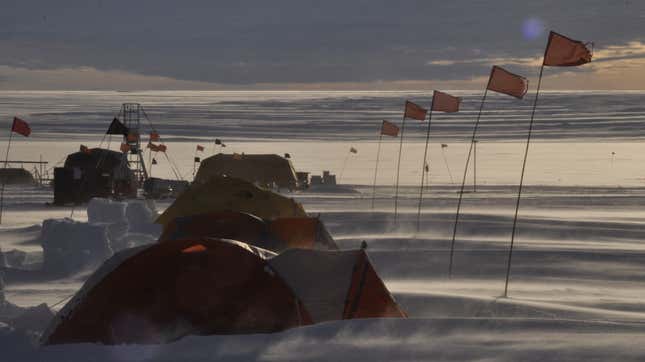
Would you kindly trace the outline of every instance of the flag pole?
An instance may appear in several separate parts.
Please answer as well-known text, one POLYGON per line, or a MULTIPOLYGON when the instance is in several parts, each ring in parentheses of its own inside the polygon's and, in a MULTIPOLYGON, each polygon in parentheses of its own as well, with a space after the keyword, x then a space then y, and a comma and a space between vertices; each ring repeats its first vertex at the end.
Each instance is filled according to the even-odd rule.
POLYGON ((375 204, 376 186, 377 178, 377 174, 380 156, 381 143, 382 141, 383 136, 382 132, 382 128, 381 126, 381 130, 379 133, 379 138, 378 142, 377 151, 376 161, 374 174, 373 187, 373 192, 371 205, 371 209, 374 210, 375 204))
POLYGON ((488 90, 488 86, 487 86, 482 99, 479 110, 473 130, 469 150, 468 152, 460 189, 458 200, 457 207, 453 229, 453 233, 451 243, 449 265, 449 270, 448 272, 449 278, 452 278, 452 274, 455 242, 461 207, 467 174, 469 163, 473 149, 473 145, 475 140, 483 108, 487 95, 488 90))
POLYGON ((451 172, 449 166, 446 155, 444 146, 443 148, 442 146, 442 154, 445 166, 446 166, 450 180, 451 184, 454 184, 454 180, 451 172))
POLYGON ((510 273, 515 235, 518 215, 525 171, 534 122, 534 118, 536 110, 542 78, 544 66, 544 61, 540 69, 536 93, 532 110, 527 137, 527 139, 522 168, 516 203, 511 236, 510 246, 507 261, 507 266, 504 292, 503 297, 506 298, 508 294, 508 285, 510 273))
POLYGON ((478 140, 474 140, 473 149, 473 193, 476 193, 476 185, 477 178, 476 180, 476 175, 477 167, 476 169, 477 163, 477 146, 478 140))
POLYGON ((149 154, 149 174, 151 178, 152 176, 152 168, 153 164, 152 159, 153 159, 152 155, 152 151, 150 149, 149 154))
POLYGON ((342 169, 341 167, 341 172, 338 179, 338 184, 341 184, 341 182, 346 166, 346 164, 351 153, 349 150, 343 162, 342 169))
POLYGON ((401 132, 400 137, 401 137, 400 141, 400 145, 397 166, 397 173, 395 189, 394 212, 394 221, 396 225, 398 218, 398 196, 399 186, 400 168, 402 149, 406 117, 405 116, 405 110, 402 119, 401 132))
POLYGON ((422 172, 419 197, 417 218, 416 223, 416 230, 418 234, 420 227, 420 221, 422 204, 424 184, 425 176, 427 155, 428 149, 429 140, 432 115, 432 103, 429 112, 428 126, 427 129, 425 147, 422 168, 422 172))
POLYGON ((197 149, 195 148, 194 152, 193 163, 193 170, 192 174, 193 180, 194 181, 196 169, 195 163, 196 164, 195 160, 197 156, 196 157, 197 153, 197 149))
POLYGON ((0 190, 0 224, 2 223, 3 205, 4 198, 4 194, 6 182, 6 171, 8 163, 8 157, 12 139, 13 133, 13 124, 11 129, 7 147, 5 160, 4 165, 4 171, 2 177, 2 182, 0 190))

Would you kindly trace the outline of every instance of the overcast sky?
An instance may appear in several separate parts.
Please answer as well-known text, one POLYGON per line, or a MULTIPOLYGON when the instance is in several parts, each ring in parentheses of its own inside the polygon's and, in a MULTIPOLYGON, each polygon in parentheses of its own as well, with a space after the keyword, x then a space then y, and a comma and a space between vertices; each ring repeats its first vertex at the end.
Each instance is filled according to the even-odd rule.
POLYGON ((219 89, 223 88, 356 89, 416 89, 435 86, 469 89, 481 88, 493 63, 530 77, 536 76, 549 28, 576 39, 595 42, 595 62, 588 66, 565 70, 549 69, 550 87, 577 89, 645 89, 645 0, 536 1, 509 0, 387 1, 315 0, 237 0, 233 1, 105 0, 0 0, 0 89, 219 89))

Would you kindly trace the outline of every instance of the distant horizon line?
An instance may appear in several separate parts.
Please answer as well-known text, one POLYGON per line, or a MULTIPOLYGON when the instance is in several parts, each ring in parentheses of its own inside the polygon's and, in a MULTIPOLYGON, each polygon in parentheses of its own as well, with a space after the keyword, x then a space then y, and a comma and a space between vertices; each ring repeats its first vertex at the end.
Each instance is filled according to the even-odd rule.
MULTIPOLYGON (((295 93, 303 92, 350 93, 380 93, 384 92, 395 93, 428 92, 439 89, 432 88, 428 89, 405 89, 407 90, 395 89, 372 90, 364 89, 282 89, 278 88, 274 89, 198 89, 179 88, 175 89, 134 89, 130 90, 108 89, 0 89, 0 93, 19 92, 108 92, 125 93, 148 92, 229 92, 237 93, 256 92, 260 93, 263 92, 269 93, 270 92, 295 93)), ((645 89, 594 89, 590 90, 572 89, 552 89, 550 90, 540 90, 541 93, 592 93, 596 92, 631 93, 644 93, 645 89)), ((483 91, 483 89, 459 89, 441 88, 445 91, 460 92, 474 92, 483 91)))

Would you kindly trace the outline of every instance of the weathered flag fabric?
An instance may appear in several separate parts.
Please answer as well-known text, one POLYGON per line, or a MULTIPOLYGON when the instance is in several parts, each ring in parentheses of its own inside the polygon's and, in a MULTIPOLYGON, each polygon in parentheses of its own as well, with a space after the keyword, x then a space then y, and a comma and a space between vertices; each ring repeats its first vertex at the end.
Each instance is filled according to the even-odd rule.
POLYGON ((498 66, 493 66, 487 87, 487 89, 496 92, 509 95, 517 98, 522 99, 528 90, 528 80, 524 77, 512 73, 498 66))
POLYGON ((406 100, 405 107, 404 117, 423 121, 424 120, 425 120, 427 114, 427 110, 416 104, 412 102, 406 100))
POLYGON ((436 111, 445 112, 451 113, 458 112, 461 100, 461 98, 453 96, 449 94, 435 90, 433 94, 432 111, 436 111))
POLYGON ((388 121, 384 120, 382 121, 381 134, 393 137, 397 137, 399 132, 399 127, 393 123, 392 123, 388 121))
POLYGON ((17 117, 14 117, 11 131, 22 135, 26 137, 28 137, 31 133, 31 129, 28 123, 25 121, 17 117))
POLYGON ((580 41, 574 40, 552 31, 551 30, 544 57, 543 65, 548 66, 577 66, 591 62, 592 52, 588 49, 587 44, 580 41))

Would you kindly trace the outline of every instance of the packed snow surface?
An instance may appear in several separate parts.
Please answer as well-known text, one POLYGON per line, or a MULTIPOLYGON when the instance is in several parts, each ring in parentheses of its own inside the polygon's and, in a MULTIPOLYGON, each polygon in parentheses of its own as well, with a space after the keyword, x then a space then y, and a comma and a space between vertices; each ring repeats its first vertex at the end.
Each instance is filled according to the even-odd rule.
MULTIPOLYGON (((0 242, 6 261, 19 264, 21 272, 5 273, 6 318, 0 317, 0 360, 17 361, 402 361, 499 361, 639 361, 645 359, 645 210, 644 163, 642 93, 548 93, 538 111, 536 142, 531 147, 507 298, 502 298, 510 237, 529 103, 494 97, 482 121, 482 136, 477 148, 477 191, 473 192, 473 175, 470 171, 455 243, 454 274, 448 279, 448 266, 458 189, 467 150, 467 140, 479 94, 464 92, 464 112, 454 116, 438 115, 430 146, 430 177, 425 191, 419 231, 416 227, 424 123, 408 120, 401 175, 398 224, 393 223, 394 183, 398 138, 383 142, 376 190, 372 188, 378 126, 382 118, 398 120, 405 98, 426 104, 431 93, 294 93, 142 92, 136 93, 0 92, 3 120, 18 113, 33 122, 34 138, 16 140, 16 154, 37 159, 41 153, 53 165, 66 154, 77 150, 79 144, 98 145, 102 133, 122 101, 141 101, 168 143, 171 156, 187 179, 191 176, 196 143, 208 146, 203 158, 215 152, 290 153, 296 169, 318 173, 328 169, 339 176, 351 145, 360 151, 348 157, 341 183, 357 192, 327 190, 291 193, 311 215, 319 215, 341 248, 356 248, 365 239, 373 265, 410 318, 337 321, 265 335, 193 336, 162 346, 122 346, 76 345, 37 347, 37 330, 48 314, 42 307, 26 310, 45 303, 56 312, 76 292, 93 270, 91 263, 63 276, 38 274, 44 264, 41 240, 44 220, 51 219, 81 228, 102 224, 112 247, 112 237, 121 236, 117 249, 154 241, 159 230, 148 221, 173 200, 159 201, 154 208, 140 201, 124 205, 100 200, 77 208, 49 206, 51 189, 32 186, 9 186, 6 191, 0 242), (228 143, 226 148, 215 148, 211 141, 217 137, 228 143)), ((166 159, 159 156, 154 175, 169 178, 172 174, 166 159)))

